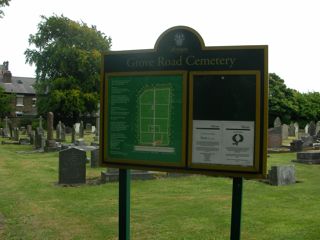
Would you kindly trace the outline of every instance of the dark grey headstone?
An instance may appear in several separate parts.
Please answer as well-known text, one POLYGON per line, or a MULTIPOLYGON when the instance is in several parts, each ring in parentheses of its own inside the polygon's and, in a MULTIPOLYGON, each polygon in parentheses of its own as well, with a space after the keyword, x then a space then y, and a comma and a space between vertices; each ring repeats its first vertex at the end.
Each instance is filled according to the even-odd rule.
POLYGON ((86 152, 83 151, 75 148, 68 148, 70 149, 63 150, 59 152, 59 184, 82 184, 86 182, 86 152))
POLYGON ((303 150, 303 141, 301 140, 293 140, 290 144, 290 151, 293 152, 298 152, 303 150))
POLYGON ((93 149, 95 150, 91 151, 91 157, 90 161, 91 165, 91 168, 94 168, 99 166, 99 149, 93 149))
POLYGON ((293 184, 296 182, 295 175, 295 167, 291 165, 289 166, 272 166, 271 169, 268 174, 269 182, 272 185, 278 186, 281 185, 286 185, 293 184))
POLYGON ((320 164, 320 151, 317 151, 313 150, 315 151, 299 152, 297 154, 297 162, 301 163, 312 164, 320 164))

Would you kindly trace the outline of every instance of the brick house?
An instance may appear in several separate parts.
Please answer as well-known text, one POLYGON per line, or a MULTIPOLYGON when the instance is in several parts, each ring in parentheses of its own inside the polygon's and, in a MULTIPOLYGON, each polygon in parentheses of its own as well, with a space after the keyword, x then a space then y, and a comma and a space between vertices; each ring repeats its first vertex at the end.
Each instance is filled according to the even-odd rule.
POLYGON ((11 103, 12 107, 12 112, 10 113, 11 117, 22 116, 37 116, 36 99, 36 95, 35 90, 33 86, 36 80, 35 78, 21 77, 12 76, 12 75, 9 69, 9 62, 4 62, 2 66, 0 63, 0 86, 4 89, 7 94, 11 94, 14 96, 11 103))

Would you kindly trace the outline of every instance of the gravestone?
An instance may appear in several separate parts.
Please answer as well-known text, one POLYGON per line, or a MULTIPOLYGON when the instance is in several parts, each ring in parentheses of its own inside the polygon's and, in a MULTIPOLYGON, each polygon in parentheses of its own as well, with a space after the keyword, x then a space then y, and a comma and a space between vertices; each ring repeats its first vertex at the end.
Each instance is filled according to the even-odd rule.
POLYGON ((315 121, 311 121, 309 124, 308 130, 308 134, 311 136, 315 136, 316 134, 316 126, 314 122, 315 121))
POLYGON ((86 125, 85 130, 89 132, 93 131, 92 130, 92 124, 88 123, 86 123, 86 125))
POLYGON ((32 145, 36 144, 35 143, 35 132, 33 129, 29 135, 30 143, 32 145))
POLYGON ((83 121, 80 122, 79 131, 79 138, 83 138, 84 136, 84 128, 83 121))
POLYGON ((98 104, 98 110, 95 115, 96 115, 96 127, 94 141, 95 141, 99 142, 99 138, 100 124, 100 104, 98 104))
POLYGON ((295 167, 291 165, 289 166, 272 166, 268 173, 268 175, 269 183, 276 186, 294 184, 296 182, 295 175, 295 167))
POLYGON ((27 125, 27 135, 30 136, 32 131, 32 125, 27 125))
POLYGON ((61 127, 61 141, 66 141, 66 127, 62 122, 61 127))
POLYGON ((303 141, 299 139, 300 140, 293 140, 290 144, 290 151, 293 152, 299 152, 303 150, 303 141))
POLYGON ((294 124, 295 130, 295 137, 298 138, 299 136, 299 125, 296 121, 294 124))
POLYGON ((76 123, 74 124, 75 128, 76 134, 79 134, 80 128, 80 123, 76 123))
POLYGON ((300 163, 313 164, 320 164, 320 151, 315 150, 311 150, 313 151, 299 152, 297 154, 297 159, 296 161, 300 163))
POLYGON ((294 123, 291 122, 288 129, 288 136, 291 137, 295 137, 296 136, 295 133, 296 129, 295 131, 295 127, 294 123))
POLYGON ((73 125, 71 135, 71 142, 74 143, 75 143, 76 137, 76 127, 77 126, 73 125))
POLYGON ((320 130, 320 121, 317 121, 316 126, 316 134, 318 134, 320 130))
POLYGON ((99 149, 95 149, 91 151, 91 157, 90 162, 91 164, 91 168, 94 168, 99 166, 99 149))
POLYGON ((284 124, 282 126, 282 138, 283 140, 288 138, 289 134, 288 133, 288 125, 284 124))
POLYGON ((69 148, 59 152, 59 184, 82 184, 86 182, 86 152, 75 148, 69 148))
POLYGON ((42 131, 43 129, 43 123, 42 125, 43 118, 41 115, 39 118, 39 127, 42 131))
POLYGON ((53 133, 54 129, 53 128, 54 118, 54 114, 52 112, 48 112, 47 119, 47 138, 46 142, 45 151, 53 151, 57 150, 56 142, 53 138, 53 133))
POLYGON ((3 131, 3 136, 7 138, 10 137, 9 121, 9 120, 7 116, 6 116, 4 120, 5 124, 3 131))
POLYGON ((15 127, 13 130, 13 135, 12 139, 15 141, 19 141, 19 128, 15 127))
POLYGON ((25 127, 23 126, 21 126, 19 130, 20 130, 22 135, 26 135, 27 132, 25 127))
POLYGON ((307 136, 305 137, 301 137, 301 139, 303 142, 303 147, 312 147, 314 142, 314 140, 313 136, 307 136))
POLYGON ((59 121, 56 127, 56 140, 60 142, 61 140, 61 136, 62 130, 61 121, 59 121))
POLYGON ((276 118, 274 121, 274 128, 281 127, 282 124, 280 119, 281 118, 277 117, 276 118))
POLYGON ((309 124, 306 124, 305 128, 304 129, 306 134, 308 134, 309 128, 309 124))
POLYGON ((277 127, 269 129, 268 130, 268 148, 277 148, 281 147, 282 143, 282 131, 281 127, 277 127))
POLYGON ((39 128, 41 127, 37 127, 35 131, 35 142, 34 140, 35 148, 38 149, 43 150, 44 148, 44 144, 45 138, 41 129, 39 128))

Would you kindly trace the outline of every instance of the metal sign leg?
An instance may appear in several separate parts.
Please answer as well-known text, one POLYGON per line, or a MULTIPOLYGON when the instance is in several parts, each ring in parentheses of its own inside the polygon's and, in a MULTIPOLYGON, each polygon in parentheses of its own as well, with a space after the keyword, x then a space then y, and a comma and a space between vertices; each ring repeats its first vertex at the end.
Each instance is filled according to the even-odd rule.
POLYGON ((232 204, 231 225, 231 232, 230 239, 233 240, 240 240, 241 238, 241 224, 242 208, 243 178, 241 177, 236 177, 234 178, 233 179, 233 185, 232 200, 232 204))
POLYGON ((130 180, 131 182, 130 175, 130 170, 123 169, 119 169, 119 240, 130 240, 130 180))

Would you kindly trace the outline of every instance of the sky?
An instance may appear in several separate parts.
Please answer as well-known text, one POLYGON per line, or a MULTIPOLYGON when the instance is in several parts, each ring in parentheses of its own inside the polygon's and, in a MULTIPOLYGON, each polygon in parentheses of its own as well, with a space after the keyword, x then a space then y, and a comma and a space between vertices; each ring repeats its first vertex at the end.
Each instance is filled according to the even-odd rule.
POLYGON ((35 34, 42 15, 49 17, 55 14, 59 16, 63 15, 75 21, 86 22, 89 26, 94 25, 107 36, 112 38, 112 50, 151 49, 160 35, 166 30, 172 27, 181 25, 190 27, 197 31, 202 37, 206 46, 232 46, 255 45, 268 45, 269 53, 269 73, 275 73, 283 79, 288 87, 303 92, 320 92, 320 76, 318 72, 318 68, 320 53, 320 36, 319 29, 320 17, 318 0, 187 0, 164 0, 160 1, 144 0, 17 0, 11 0, 9 7, 2 8, 5 15, 0 21, 0 65, 5 61, 9 61, 9 68, 13 76, 34 77, 35 67, 25 63, 24 51, 29 48, 28 39, 30 34, 35 34))

